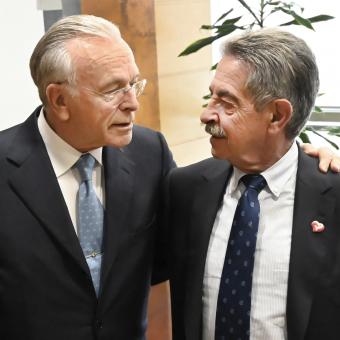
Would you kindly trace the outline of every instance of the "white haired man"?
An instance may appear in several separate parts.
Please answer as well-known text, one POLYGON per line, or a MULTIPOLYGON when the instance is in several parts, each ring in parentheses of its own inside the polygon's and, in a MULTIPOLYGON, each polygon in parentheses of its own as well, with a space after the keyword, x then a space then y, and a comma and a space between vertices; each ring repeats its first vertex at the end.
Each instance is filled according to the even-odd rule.
POLYGON ((161 254, 156 251, 157 244, 161 249, 160 228, 162 181, 174 164, 171 154, 161 133, 133 125, 134 117, 139 105, 137 98, 143 91, 146 81, 141 78, 131 50, 114 25, 106 20, 92 16, 79 15, 64 18, 51 27, 38 43, 31 57, 31 74, 38 88, 42 103, 24 123, 0 133, 0 315, 0 339, 5 340, 76 340, 113 339, 120 340, 145 339, 146 311, 150 282, 156 283, 164 280, 161 254))

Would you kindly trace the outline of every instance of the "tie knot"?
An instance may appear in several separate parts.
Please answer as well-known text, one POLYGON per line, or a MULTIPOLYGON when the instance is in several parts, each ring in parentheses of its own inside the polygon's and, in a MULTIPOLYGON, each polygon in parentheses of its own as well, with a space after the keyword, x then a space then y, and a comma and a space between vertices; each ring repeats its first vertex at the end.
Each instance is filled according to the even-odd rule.
POLYGON ((81 156, 77 162, 76 162, 75 166, 78 170, 81 180, 81 182, 92 180, 92 175, 95 162, 94 158, 91 154, 87 153, 87 154, 81 156))
POLYGON ((266 185, 266 181, 265 178, 261 175, 256 174, 252 174, 252 175, 249 174, 242 177, 241 180, 243 182, 247 189, 251 188, 256 190, 258 193, 261 192, 266 185))

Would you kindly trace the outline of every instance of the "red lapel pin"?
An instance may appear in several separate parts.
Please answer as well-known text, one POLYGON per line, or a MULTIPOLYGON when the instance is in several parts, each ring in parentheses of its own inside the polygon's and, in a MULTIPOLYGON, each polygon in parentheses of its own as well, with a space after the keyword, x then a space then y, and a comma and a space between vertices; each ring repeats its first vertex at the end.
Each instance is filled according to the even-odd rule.
POLYGON ((317 221, 312 221, 314 222, 311 222, 312 231, 315 233, 323 232, 325 228, 324 224, 317 221))

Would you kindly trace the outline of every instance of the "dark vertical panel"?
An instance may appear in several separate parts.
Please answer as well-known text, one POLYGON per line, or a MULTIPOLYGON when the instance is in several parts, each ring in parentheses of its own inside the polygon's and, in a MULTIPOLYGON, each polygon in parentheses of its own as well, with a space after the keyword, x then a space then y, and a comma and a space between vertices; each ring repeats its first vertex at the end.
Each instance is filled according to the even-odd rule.
POLYGON ((44 25, 45 31, 47 31, 51 25, 57 21, 62 18, 63 15, 62 10, 44 10, 43 13, 44 21, 44 25))
POLYGON ((62 0, 63 15, 64 17, 67 16, 80 14, 81 10, 81 7, 80 0, 62 0))
POLYGON ((81 4, 80 5, 80 0, 62 0, 62 9, 58 10, 45 10, 43 11, 45 32, 46 31, 48 30, 50 26, 63 17, 64 17, 72 15, 80 14, 81 4))

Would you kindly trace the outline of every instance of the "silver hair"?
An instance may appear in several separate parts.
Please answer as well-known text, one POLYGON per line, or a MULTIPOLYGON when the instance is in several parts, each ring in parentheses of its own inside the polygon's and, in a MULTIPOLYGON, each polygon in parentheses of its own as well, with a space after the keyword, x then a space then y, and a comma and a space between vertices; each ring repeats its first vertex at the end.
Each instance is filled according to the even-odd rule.
POLYGON ((38 88, 40 98, 43 104, 47 105, 46 88, 50 83, 61 83, 66 81, 71 84, 75 84, 76 78, 76 74, 71 57, 66 47, 66 43, 73 39, 95 36, 107 38, 121 38, 119 30, 113 23, 103 18, 90 15, 76 15, 66 17, 58 21, 53 25, 50 28, 40 40, 36 46, 30 59, 30 65, 31 75, 35 84, 38 88))
POLYGON ((285 131, 287 138, 292 139, 297 136, 307 121, 314 106, 319 87, 319 80, 318 69, 313 53, 304 41, 290 33, 277 29, 267 28, 256 31, 248 32, 227 41, 222 47, 222 51, 224 55, 230 55, 235 57, 245 63, 249 70, 249 76, 247 80, 246 87, 254 102, 255 107, 258 111, 274 99, 284 98, 289 100, 293 108, 293 114, 291 119, 287 126, 285 131))

